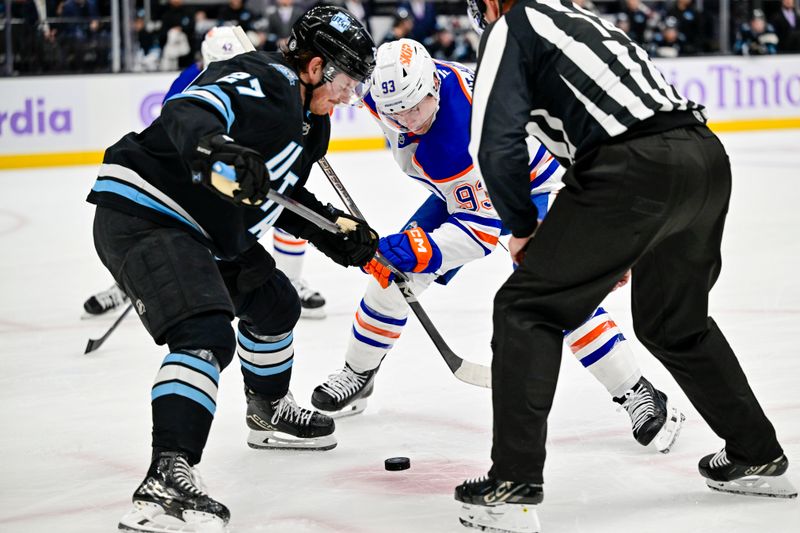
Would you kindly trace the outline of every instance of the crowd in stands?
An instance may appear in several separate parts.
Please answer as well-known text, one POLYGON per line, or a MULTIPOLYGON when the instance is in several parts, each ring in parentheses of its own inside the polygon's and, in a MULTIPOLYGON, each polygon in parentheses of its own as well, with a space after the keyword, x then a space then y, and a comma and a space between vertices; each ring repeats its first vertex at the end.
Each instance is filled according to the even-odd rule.
MULTIPOLYGON (((178 70, 199 59, 200 44, 206 32, 215 25, 241 25, 258 49, 277 50, 285 41, 294 22, 306 9, 320 3, 334 3, 349 10, 366 25, 378 43, 408 37, 424 43, 435 59, 475 62, 478 37, 471 31, 462 0, 330 0, 326 2, 311 0, 135 0, 133 71, 178 70)), ((14 65, 17 72, 75 72, 108 71, 110 67, 110 28, 111 0, 12 0, 14 65)), ((573 0, 583 8, 596 13, 626 33, 653 57, 689 56, 719 52, 719 0, 573 0)), ((735 54, 749 55, 800 52, 800 12, 796 0, 731 0, 730 48, 735 54)), ((5 2, 0 2, 0 17, 5 17, 5 2)), ((5 56, 5 41, 0 40, 0 55, 5 56)))

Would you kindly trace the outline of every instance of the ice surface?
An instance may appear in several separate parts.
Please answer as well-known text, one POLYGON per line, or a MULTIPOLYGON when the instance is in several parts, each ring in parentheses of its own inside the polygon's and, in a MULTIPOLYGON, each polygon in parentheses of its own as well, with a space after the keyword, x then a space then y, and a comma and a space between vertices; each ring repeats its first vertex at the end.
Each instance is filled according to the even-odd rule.
MULTIPOLYGON (((97 353, 82 355, 87 338, 101 336, 112 320, 80 321, 82 300, 112 283, 94 253, 91 238, 92 207, 82 201, 94 180, 95 167, 0 172, 0 369, 0 532, 51 533, 113 532, 149 462, 150 386, 166 350, 155 345, 134 316, 130 316, 97 353)), ((254 451, 245 445, 244 396, 236 362, 223 374, 216 418, 201 469, 211 494, 231 508, 233 532, 463 532, 452 490, 464 478, 482 474, 488 469, 491 434, 490 392, 465 385, 453 377, 414 318, 383 366, 366 413, 337 423, 338 448, 329 452, 254 451), (411 470, 386 473, 382 460, 399 455, 411 457, 411 470)), ((571 356, 565 355, 550 426, 545 500, 539 512, 545 533, 696 532, 800 532, 799 500, 782 501, 717 494, 708 489, 696 471, 697 459, 721 446, 663 368, 633 340, 645 374, 686 410, 687 420, 674 452, 664 456, 634 443, 627 418, 571 356)), ((800 316, 800 187, 800 130, 728 136, 723 137, 734 164, 734 191, 724 245, 722 277, 712 294, 711 312, 728 336, 793 465, 789 474, 800 487, 800 351, 797 346, 800 316)), ((341 364, 352 317, 367 278, 359 271, 342 269, 314 251, 308 254, 305 278, 328 299, 328 319, 300 322, 295 335, 296 357, 292 389, 301 404, 308 405, 311 389, 341 364)), ((492 294, 511 270, 506 252, 500 251, 464 269, 448 288, 435 286, 420 300, 455 351, 476 362, 488 362, 492 294)), ((333 153, 329 159, 372 224, 383 233, 398 229, 427 194, 399 173, 387 152, 333 153)), ((627 289, 608 298, 606 307, 632 340, 627 289)), ((309 187, 327 200, 338 201, 321 173, 315 172, 309 187)))

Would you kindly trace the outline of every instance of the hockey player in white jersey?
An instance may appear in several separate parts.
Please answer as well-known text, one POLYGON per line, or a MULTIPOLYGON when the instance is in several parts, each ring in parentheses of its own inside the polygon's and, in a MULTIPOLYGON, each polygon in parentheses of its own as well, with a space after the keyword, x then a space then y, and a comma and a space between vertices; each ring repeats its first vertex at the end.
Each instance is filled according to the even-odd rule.
MULTIPOLYGON (((409 275, 414 293, 419 294, 435 281, 446 284, 461 266, 492 253, 503 229, 468 152, 473 72, 460 64, 433 60, 422 45, 413 40, 403 39, 379 46, 370 95, 363 101, 380 125, 403 172, 429 190, 431 195, 400 232, 380 239, 379 251, 397 268, 409 275)), ((684 417, 657 388, 645 379, 623 334, 606 311, 600 307, 575 331, 565 332, 565 341, 577 359, 608 391, 616 402, 624 407, 631 419, 634 438, 642 445, 652 445, 665 454, 674 443, 684 417)), ((365 268, 373 277, 356 313, 345 357, 345 365, 314 390, 311 404, 335 417, 356 414, 364 410, 382 360, 399 337, 407 320, 408 306, 398 290, 389 286, 393 275, 374 260, 365 268)), ((562 186, 563 167, 537 142, 530 137, 531 199, 544 214, 562 186)))

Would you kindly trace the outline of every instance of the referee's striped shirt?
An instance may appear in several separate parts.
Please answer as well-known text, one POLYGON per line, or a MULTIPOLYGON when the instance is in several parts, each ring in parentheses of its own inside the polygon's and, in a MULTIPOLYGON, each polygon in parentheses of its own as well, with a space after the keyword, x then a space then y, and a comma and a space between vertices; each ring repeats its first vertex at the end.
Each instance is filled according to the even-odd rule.
POLYGON ((704 122, 703 107, 681 96, 664 78, 643 50, 612 24, 575 5, 569 0, 517 0, 517 4, 484 33, 474 87, 470 151, 494 199, 498 180, 518 182, 519 194, 510 206, 496 205, 503 219, 530 213, 530 201, 521 190, 526 187, 528 155, 524 148, 526 135, 533 135, 565 166, 571 165, 580 156, 611 138, 655 126, 657 131, 691 123, 704 122))

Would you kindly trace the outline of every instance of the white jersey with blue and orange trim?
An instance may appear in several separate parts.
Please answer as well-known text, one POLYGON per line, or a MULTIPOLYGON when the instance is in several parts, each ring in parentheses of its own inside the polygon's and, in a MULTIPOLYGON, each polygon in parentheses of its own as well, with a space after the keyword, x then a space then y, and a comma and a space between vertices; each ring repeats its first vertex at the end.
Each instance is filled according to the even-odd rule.
MULTIPOLYGON (((469 128, 472 100, 473 71, 458 63, 435 61, 437 74, 440 80, 440 101, 432 126, 426 134, 400 133, 386 126, 379 118, 374 100, 368 95, 363 102, 380 125, 388 141, 394 157, 402 171, 446 203, 450 217, 437 229, 429 233, 442 252, 443 261, 439 274, 491 253, 497 243, 503 226, 469 154, 469 128)), ((537 141, 531 138, 529 147, 531 155, 531 195, 560 190, 563 170, 557 162, 537 141)))

